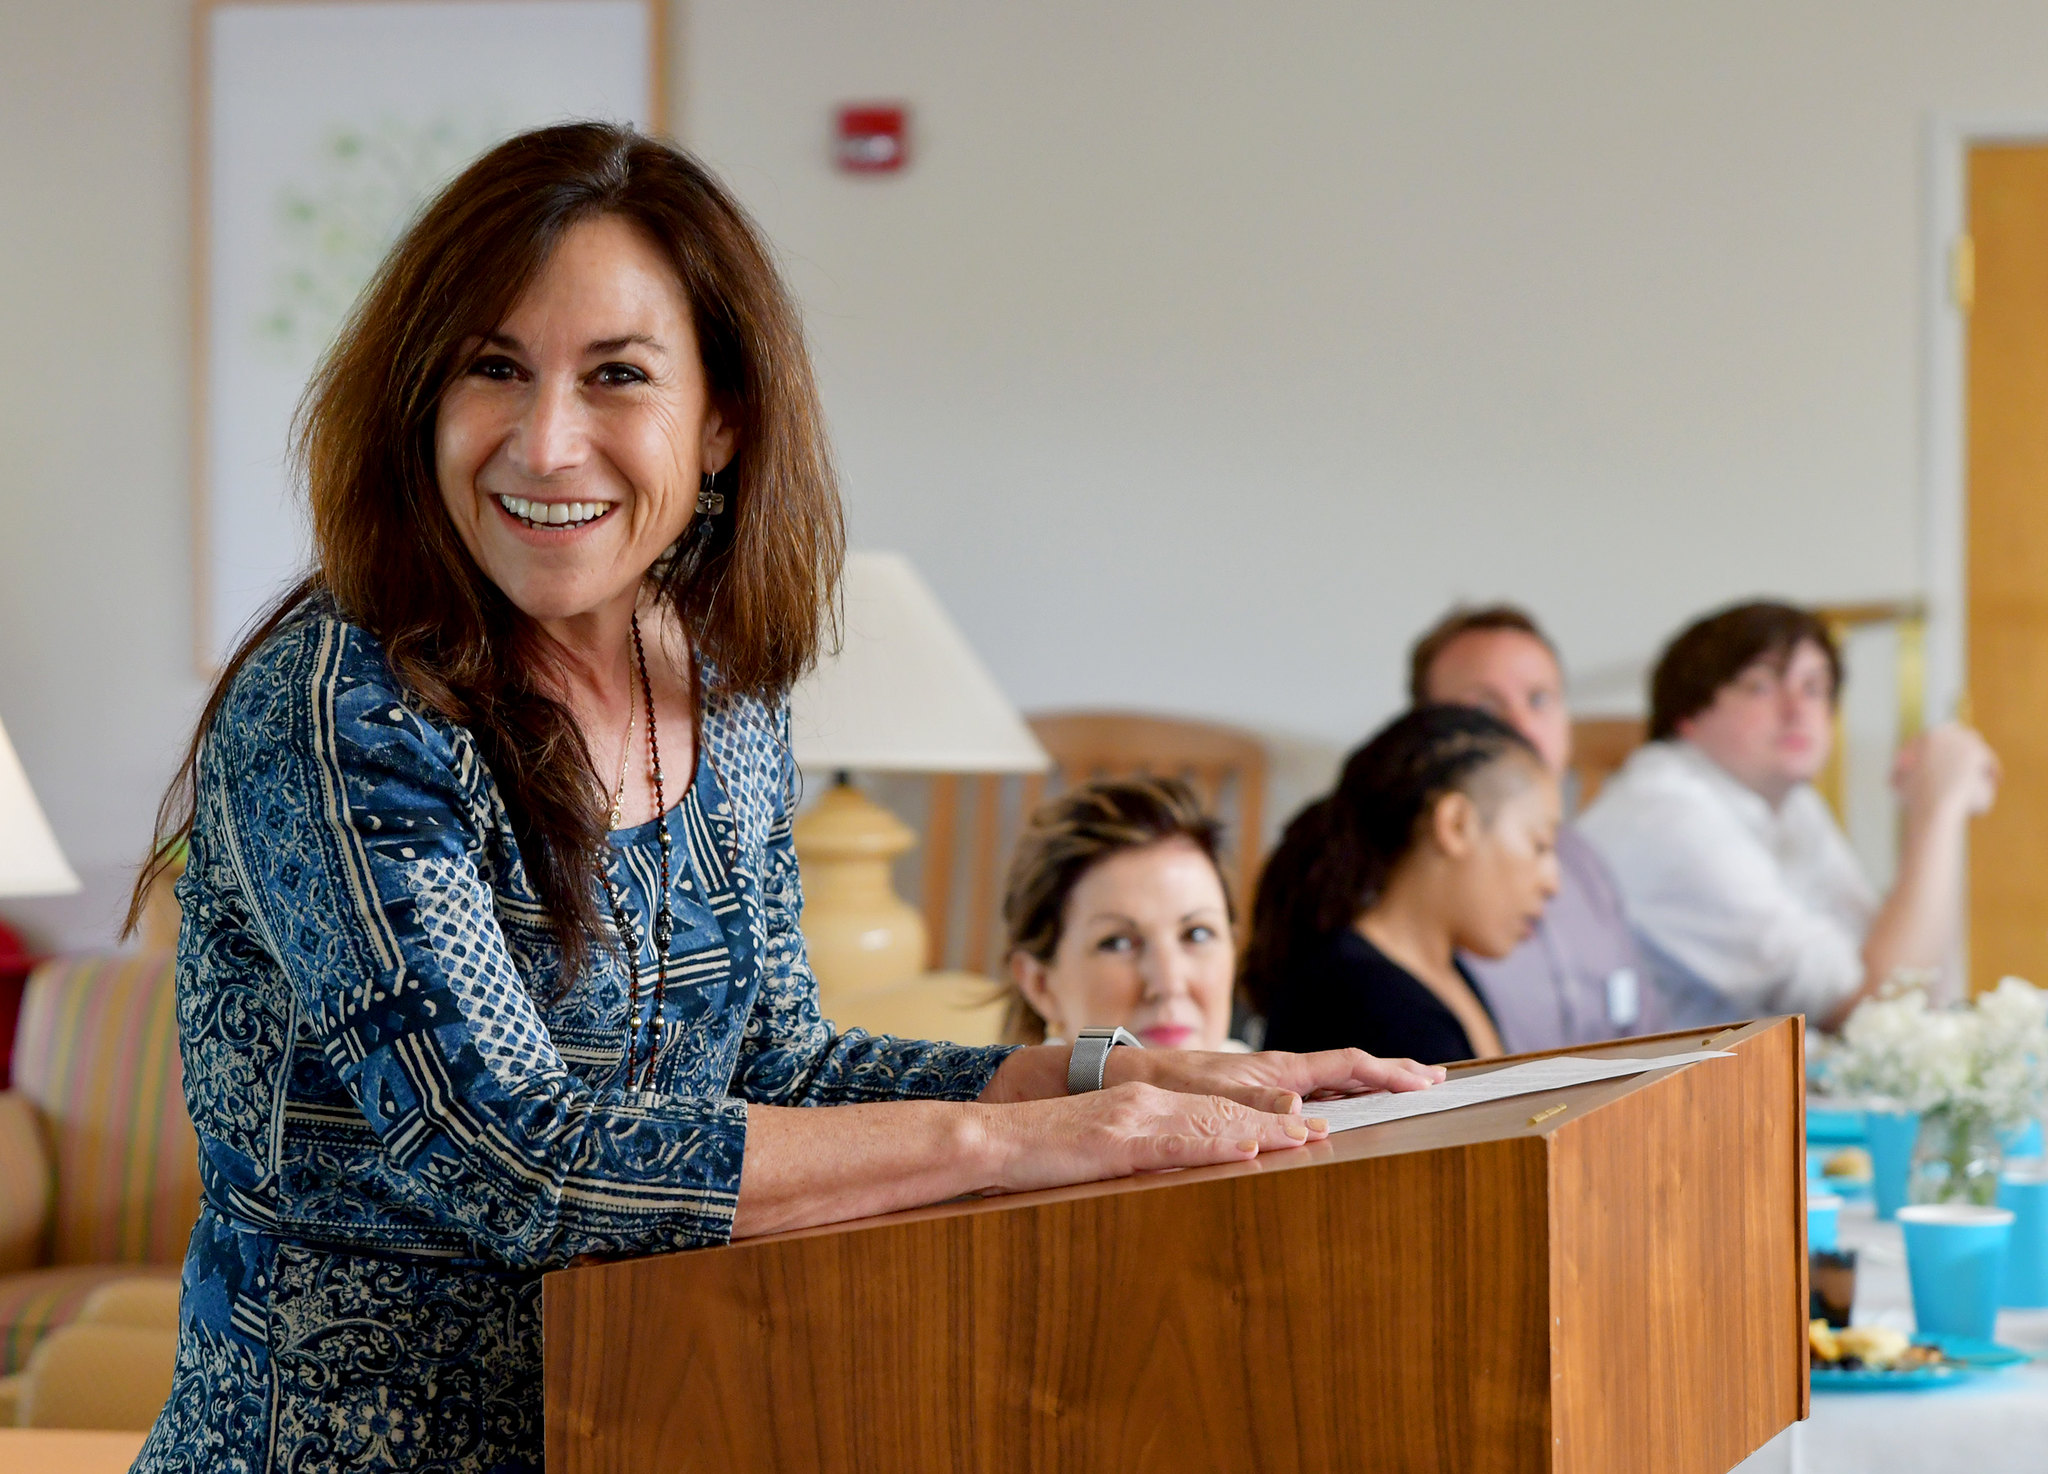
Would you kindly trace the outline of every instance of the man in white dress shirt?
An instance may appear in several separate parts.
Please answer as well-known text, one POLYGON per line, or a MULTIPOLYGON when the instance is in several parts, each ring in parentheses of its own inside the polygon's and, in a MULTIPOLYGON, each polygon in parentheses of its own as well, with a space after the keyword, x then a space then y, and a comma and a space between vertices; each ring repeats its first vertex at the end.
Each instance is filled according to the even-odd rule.
POLYGON ((1828 760, 1841 672, 1839 655, 1825 627, 1809 611, 1759 601, 1717 611, 1684 630, 1664 651, 1652 676, 1649 740, 1605 786, 1578 826, 1612 869, 1676 1027, 1784 1012, 1803 1012, 1824 1028, 1835 1028, 1862 997, 1899 971, 1937 971, 1947 962, 1956 937, 1968 820, 1991 806, 1998 780, 1997 760, 1976 733, 1952 723, 1931 729, 1901 752, 1892 777, 1903 807, 1899 875, 1888 896, 1876 895, 1813 781, 1828 760))

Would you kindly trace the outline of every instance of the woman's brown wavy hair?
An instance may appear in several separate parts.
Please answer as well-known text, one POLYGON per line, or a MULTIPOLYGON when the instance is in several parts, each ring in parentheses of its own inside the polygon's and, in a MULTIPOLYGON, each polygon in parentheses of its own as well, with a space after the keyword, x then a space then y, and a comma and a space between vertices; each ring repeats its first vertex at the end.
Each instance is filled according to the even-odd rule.
POLYGON ((509 808, 525 865, 565 952, 565 981, 580 968, 598 928, 595 858, 603 844, 605 800, 578 727, 546 689, 554 661, 540 631, 490 582, 461 544, 435 481, 435 421, 441 397, 475 339, 497 327, 573 225, 606 215, 635 222, 669 259, 688 298, 710 396, 737 434, 737 454, 716 479, 727 503, 723 516, 697 519, 674 556, 649 572, 657 595, 676 611, 703 659, 707 694, 779 698, 807 668, 832 628, 844 540, 840 501, 798 313, 756 225, 706 168, 682 150, 621 126, 581 122, 522 133, 482 155, 425 207, 379 268, 308 387, 295 427, 294 454, 311 503, 313 570, 255 623, 220 673, 158 815, 154 847, 132 893, 127 928, 194 822, 199 749, 241 667, 280 625, 321 595, 381 642, 394 674, 430 710, 471 730, 509 808))

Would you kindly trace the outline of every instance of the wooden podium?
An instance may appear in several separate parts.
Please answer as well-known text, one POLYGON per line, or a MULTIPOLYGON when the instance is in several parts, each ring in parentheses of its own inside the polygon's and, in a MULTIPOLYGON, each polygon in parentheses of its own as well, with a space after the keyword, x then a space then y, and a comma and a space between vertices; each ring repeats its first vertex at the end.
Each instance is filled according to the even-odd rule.
POLYGON ((1613 1471, 1617 1474, 1722 1474, 1807 1410, 1802 1032, 1795 1018, 1571 1050, 1573 1054, 1654 1056, 1713 1046, 1736 1056, 1359 1129, 1248 1163, 946 1205, 690 1252, 552 1273, 544 1286, 547 1463, 556 1474, 692 1471, 1446 1471, 1613 1471))

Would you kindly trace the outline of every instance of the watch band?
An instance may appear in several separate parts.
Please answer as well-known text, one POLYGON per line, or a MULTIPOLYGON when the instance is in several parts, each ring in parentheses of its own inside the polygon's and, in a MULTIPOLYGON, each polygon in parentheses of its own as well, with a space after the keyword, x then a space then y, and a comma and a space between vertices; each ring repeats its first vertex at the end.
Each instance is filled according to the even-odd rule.
POLYGON ((1123 1028, 1090 1027, 1080 1030, 1073 1045, 1067 1077, 1067 1090, 1070 1095, 1102 1089, 1107 1059, 1111 1049, 1119 1045, 1143 1048, 1142 1042, 1123 1028))

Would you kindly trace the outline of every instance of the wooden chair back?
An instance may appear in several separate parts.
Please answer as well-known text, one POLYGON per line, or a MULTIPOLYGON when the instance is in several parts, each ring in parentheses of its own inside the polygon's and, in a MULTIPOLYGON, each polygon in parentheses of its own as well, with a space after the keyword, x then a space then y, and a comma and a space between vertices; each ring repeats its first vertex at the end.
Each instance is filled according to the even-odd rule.
POLYGON ((922 855, 924 909, 930 940, 930 967, 998 976, 1002 965, 1001 889, 1016 840, 1032 813, 1046 797, 1076 782, 1141 775, 1178 777, 1190 783, 1208 809, 1226 821, 1230 842, 1225 878, 1241 917, 1246 914, 1262 853, 1267 754, 1256 736, 1227 726, 1136 713, 1095 711, 1042 713, 1027 720, 1055 763, 1051 773, 1020 778, 970 774, 940 774, 931 779, 922 855))
POLYGON ((1646 724, 1643 719, 1632 717, 1588 717, 1573 721, 1570 772, 1575 781, 1577 809, 1581 811, 1592 802, 1604 784, 1645 740, 1646 724))

